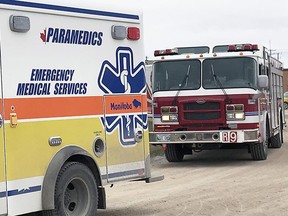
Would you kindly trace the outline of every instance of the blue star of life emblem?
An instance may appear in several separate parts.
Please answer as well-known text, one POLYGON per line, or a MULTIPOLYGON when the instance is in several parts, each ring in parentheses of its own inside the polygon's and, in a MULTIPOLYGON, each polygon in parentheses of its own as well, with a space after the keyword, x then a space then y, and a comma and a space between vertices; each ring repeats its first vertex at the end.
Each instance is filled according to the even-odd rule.
MULTIPOLYGON (((116 94, 138 94, 145 93, 146 89, 145 72, 145 67, 143 62, 141 62, 134 68, 133 51, 128 47, 119 47, 116 51, 116 67, 111 63, 107 60, 103 62, 100 72, 98 80, 99 87, 104 93, 109 95, 116 94)), ((147 122, 148 118, 147 114, 132 113, 126 114, 120 114, 119 113, 112 115, 108 115, 101 118, 102 123, 106 126, 107 133, 111 133, 117 128, 119 128, 119 138, 122 145, 128 146, 136 144, 135 136, 136 128, 147 129, 147 122)), ((136 99, 136 95, 135 98, 130 106, 136 109, 142 106, 142 102, 136 99)))
POLYGON ((145 67, 143 62, 139 63, 134 69, 133 58, 133 54, 132 50, 128 47, 119 47, 116 52, 116 68, 107 60, 103 62, 99 78, 99 86, 103 92, 108 94, 117 93, 141 93, 145 92, 146 88, 145 79, 145 67))

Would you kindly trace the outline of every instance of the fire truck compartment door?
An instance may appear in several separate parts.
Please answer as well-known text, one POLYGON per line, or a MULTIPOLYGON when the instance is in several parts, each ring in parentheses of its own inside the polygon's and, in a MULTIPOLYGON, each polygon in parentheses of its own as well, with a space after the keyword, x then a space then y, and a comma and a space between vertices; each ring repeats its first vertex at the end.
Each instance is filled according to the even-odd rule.
POLYGON ((107 170, 108 182, 112 182, 125 179, 132 179, 143 178, 145 175, 145 153, 143 131, 144 133, 143 122, 147 122, 144 118, 143 111, 144 104, 146 106, 144 99, 140 94, 127 95, 127 94, 120 95, 104 96, 105 104, 105 118, 106 136, 107 170))
POLYGON ((4 132, 4 117, 3 112, 4 108, 2 89, 2 72, 1 53, 1 45, 0 48, 0 95, 0 215, 4 215, 8 213, 7 210, 7 188, 6 175, 5 166, 6 168, 5 151, 4 132))

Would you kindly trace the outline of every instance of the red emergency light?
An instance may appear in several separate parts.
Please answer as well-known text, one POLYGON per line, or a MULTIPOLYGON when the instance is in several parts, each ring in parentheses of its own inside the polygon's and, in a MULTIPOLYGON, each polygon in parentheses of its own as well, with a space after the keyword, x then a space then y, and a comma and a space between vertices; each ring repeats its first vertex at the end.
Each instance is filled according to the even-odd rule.
POLYGON ((139 40, 140 38, 140 29, 136 27, 128 27, 127 32, 127 38, 130 40, 139 40))
POLYGON ((233 45, 229 45, 228 48, 228 52, 246 51, 258 51, 259 49, 257 44, 237 44, 233 45))
POLYGON ((154 53, 155 58, 157 56, 172 55, 176 55, 178 54, 178 50, 176 49, 166 49, 164 50, 155 50, 154 53))

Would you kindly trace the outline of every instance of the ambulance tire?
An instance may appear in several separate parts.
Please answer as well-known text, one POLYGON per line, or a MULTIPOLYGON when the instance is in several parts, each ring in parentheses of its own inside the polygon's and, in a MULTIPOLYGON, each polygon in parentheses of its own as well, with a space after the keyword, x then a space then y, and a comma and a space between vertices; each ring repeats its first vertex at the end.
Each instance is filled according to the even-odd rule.
POLYGON ((184 154, 183 150, 182 145, 176 144, 169 144, 166 146, 165 155, 165 156, 168 162, 179 162, 183 161, 184 155, 184 154))
POLYGON ((54 197, 55 205, 55 209, 50 211, 43 212, 43 216, 66 216, 95 215, 97 210, 98 204, 98 197, 97 184, 93 174, 89 168, 82 163, 74 162, 66 162, 63 166, 59 173, 56 183, 54 197))
POLYGON ((262 143, 256 143, 250 144, 250 149, 251 155, 253 160, 266 160, 267 158, 268 151, 269 135, 269 125, 266 125, 266 136, 262 143))

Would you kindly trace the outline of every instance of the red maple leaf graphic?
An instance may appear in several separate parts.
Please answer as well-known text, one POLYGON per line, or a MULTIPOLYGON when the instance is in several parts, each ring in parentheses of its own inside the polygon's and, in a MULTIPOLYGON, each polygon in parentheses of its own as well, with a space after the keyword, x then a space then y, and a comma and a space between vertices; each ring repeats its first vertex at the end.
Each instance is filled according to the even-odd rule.
POLYGON ((44 43, 45 41, 46 43, 46 30, 45 28, 44 33, 40 33, 40 37, 44 43))

